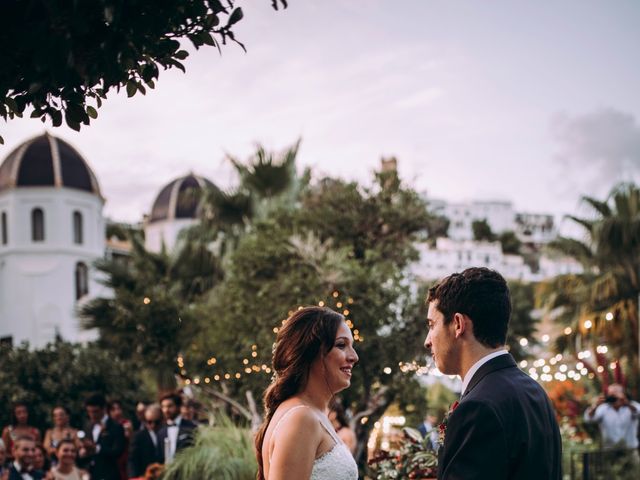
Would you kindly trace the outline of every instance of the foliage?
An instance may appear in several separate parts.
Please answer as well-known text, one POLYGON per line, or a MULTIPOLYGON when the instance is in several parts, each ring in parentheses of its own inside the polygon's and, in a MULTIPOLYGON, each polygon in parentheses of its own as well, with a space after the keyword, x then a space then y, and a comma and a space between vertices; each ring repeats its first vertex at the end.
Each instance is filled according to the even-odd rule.
POLYGON ((437 382, 429 387, 427 393, 427 400, 429 408, 429 412, 441 420, 443 419, 445 415, 450 409, 451 404, 455 401, 459 399, 459 395, 451 390, 441 383, 437 382))
POLYGON ((8 425, 11 413, 9 406, 16 401, 27 401, 31 410, 30 423, 41 429, 49 428, 51 424, 51 410, 56 405, 64 405, 71 411, 71 425, 81 427, 84 409, 83 402, 90 393, 101 392, 109 397, 120 399, 124 405, 134 405, 137 400, 147 397, 137 370, 127 363, 119 360, 93 343, 87 346, 60 342, 55 342, 40 350, 30 350, 26 344, 16 347, 11 347, 5 344, 0 345, 0 403, 5 406, 0 412, 0 425, 8 425))
POLYGON ((448 231, 450 224, 450 220, 446 216, 440 215, 431 215, 428 223, 426 227, 428 236, 428 242, 430 246, 435 246, 437 238, 444 237, 448 237, 448 231))
MULTIPOLYGON (((620 360, 623 367, 632 371, 628 378, 638 388, 638 296, 640 292, 640 283, 638 277, 640 270, 640 190, 635 184, 621 184, 614 188, 606 200, 602 201, 589 197, 584 197, 584 202, 595 212, 592 218, 569 217, 584 230, 585 240, 581 241, 571 238, 560 238, 551 244, 551 248, 574 257, 581 262, 585 269, 584 273, 577 275, 564 275, 542 283, 537 292, 538 302, 554 315, 557 322, 571 328, 570 333, 556 339, 555 347, 559 351, 565 351, 574 354, 584 349, 589 349, 604 342, 609 347, 608 358, 598 358, 599 363, 606 365, 613 359, 620 360)), ((608 369, 604 370, 602 378, 603 384, 609 382, 608 369)), ((618 368, 616 381, 625 381, 618 368)))
POLYGON ((509 230, 502 233, 498 235, 498 240, 501 244, 502 252, 505 254, 510 254, 517 255, 521 253, 522 242, 519 239, 514 232, 509 230))
POLYGON ((171 257, 165 251, 158 254, 146 251, 139 238, 135 235, 130 237, 133 248, 128 264, 115 260, 102 260, 97 263, 97 268, 105 275, 104 282, 113 292, 113 298, 101 297, 93 299, 81 307, 83 325, 87 328, 97 328, 100 333, 99 345, 113 353, 117 357, 131 362, 139 368, 145 368, 153 372, 159 389, 172 388, 176 357, 189 345, 197 330, 198 326, 193 314, 193 302, 220 280, 221 272, 216 258, 202 245, 188 244, 171 257))
MULTIPOLYGON (((243 46, 236 38, 232 29, 243 17, 242 9, 236 6, 236 0, 140 0, 125 2, 114 0, 96 0, 80 2, 10 0, 2 3, 0 14, 0 58, 4 59, 0 74, 0 114, 4 119, 22 116, 27 107, 33 107, 32 117, 45 121, 48 117, 57 128, 64 122, 76 131, 97 117, 97 110, 112 89, 126 88, 128 97, 146 93, 146 88, 154 88, 161 68, 165 70, 175 67, 185 72, 183 62, 190 54, 184 47, 187 40, 197 49, 205 45, 219 48, 229 40, 243 46)), ((271 0, 272 7, 287 6, 286 0, 271 0)))
MULTIPOLYGON (((412 241, 425 227, 428 216, 424 203, 414 191, 402 186, 395 172, 376 175, 376 186, 370 188, 330 178, 323 179, 301 192, 298 202, 287 206, 279 206, 268 212, 265 218, 254 222, 230 257, 224 281, 213 292, 209 303, 200 313, 210 319, 208 334, 198 336, 197 348, 186 367, 190 376, 239 375, 241 379, 222 382, 220 386, 240 401, 247 390, 262 391, 268 383, 269 375, 261 366, 270 364, 274 328, 298 305, 323 303, 346 314, 353 323, 360 361, 354 372, 352 387, 343 394, 344 403, 357 415, 367 412, 368 422, 357 422, 357 435, 361 445, 360 458, 364 459, 364 445, 374 422, 412 379, 411 375, 400 371, 397 364, 423 358, 424 322, 424 305, 408 285, 405 268, 416 256, 412 241), (216 357, 215 364, 206 361, 216 357), (388 366, 392 373, 383 373, 388 366)), ((421 408, 418 403, 412 402, 414 409, 421 408)))
POLYGON ((474 220, 472 223, 472 228, 474 240, 479 241, 495 241, 496 237, 486 219, 482 219, 480 220, 474 220))
POLYGON ((236 248, 240 239, 250 228, 254 222, 264 218, 275 208, 289 208, 294 205, 309 182, 310 176, 308 169, 299 177, 296 171, 296 160, 301 139, 278 155, 266 151, 262 145, 257 145, 255 154, 244 163, 232 156, 228 157, 241 181, 235 188, 225 191, 215 188, 208 189, 202 200, 200 211, 200 223, 186 231, 184 237, 187 241, 204 243, 209 247, 215 245, 217 254, 220 258, 228 258, 230 253, 236 248))
POLYGON ((536 325, 539 319, 531 317, 535 304, 535 285, 533 284, 516 281, 510 281, 509 285, 512 307, 512 314, 508 329, 507 344, 510 352, 517 361, 527 358, 530 350, 535 342, 533 336, 536 330, 536 325), (527 339, 528 344, 526 349, 519 343, 522 338, 527 339))
POLYGON ((390 452, 381 451, 370 461, 376 480, 417 479, 435 478, 437 474, 437 454, 429 448, 429 436, 423 438, 419 431, 411 428, 404 428, 402 438, 398 447, 390 452))
POLYGON ((257 464, 254 453, 251 431, 235 426, 230 420, 220 417, 216 426, 201 426, 196 430, 195 443, 193 447, 185 449, 178 453, 163 475, 162 480, 177 480, 201 478, 214 478, 218 480, 254 480, 257 472, 257 464))

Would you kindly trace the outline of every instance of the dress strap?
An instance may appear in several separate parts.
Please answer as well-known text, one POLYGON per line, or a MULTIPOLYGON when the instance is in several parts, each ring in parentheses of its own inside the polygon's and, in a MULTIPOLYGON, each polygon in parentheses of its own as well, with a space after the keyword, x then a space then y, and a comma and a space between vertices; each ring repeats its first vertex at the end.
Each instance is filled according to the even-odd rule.
POLYGON ((335 442, 337 444, 341 443, 341 441, 339 437, 333 428, 329 428, 325 423, 325 422, 320 419, 319 420, 319 421, 321 425, 329 434, 335 442))
MULTIPOLYGON (((308 406, 304 405, 298 405, 291 408, 281 416, 281 417, 276 424, 271 434, 271 438, 274 439, 278 429, 283 421, 294 411, 301 408, 309 408, 308 406)), ((271 452, 269 456, 270 460, 273 452, 271 452)))

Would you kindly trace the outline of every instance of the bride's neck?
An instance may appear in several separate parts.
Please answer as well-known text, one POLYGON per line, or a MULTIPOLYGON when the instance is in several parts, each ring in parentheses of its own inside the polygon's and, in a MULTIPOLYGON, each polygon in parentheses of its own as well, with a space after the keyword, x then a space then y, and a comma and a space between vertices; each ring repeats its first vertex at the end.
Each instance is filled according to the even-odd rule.
POLYGON ((333 395, 326 384, 324 383, 309 381, 305 388, 297 396, 305 403, 323 412, 327 412, 329 404, 333 395))

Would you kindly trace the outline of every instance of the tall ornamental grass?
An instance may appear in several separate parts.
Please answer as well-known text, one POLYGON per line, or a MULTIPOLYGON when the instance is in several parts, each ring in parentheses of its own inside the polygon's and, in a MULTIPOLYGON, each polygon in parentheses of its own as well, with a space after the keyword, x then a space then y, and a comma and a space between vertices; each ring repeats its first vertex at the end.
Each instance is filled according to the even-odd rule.
POLYGON ((257 463, 254 455, 252 434, 249 429, 239 428, 226 418, 216 418, 216 426, 200 426, 197 430, 194 446, 183 450, 177 454, 172 463, 168 465, 161 480, 203 480, 207 479, 224 480, 255 480, 257 471, 257 463))

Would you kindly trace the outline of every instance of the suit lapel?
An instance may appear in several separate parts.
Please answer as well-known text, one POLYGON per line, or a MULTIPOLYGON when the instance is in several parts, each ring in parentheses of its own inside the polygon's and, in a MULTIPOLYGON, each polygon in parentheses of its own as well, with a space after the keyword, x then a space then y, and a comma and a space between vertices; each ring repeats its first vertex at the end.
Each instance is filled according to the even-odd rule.
POLYGON ((511 354, 504 354, 490 360, 480 367, 473 376, 462 398, 464 398, 485 376, 492 372, 506 368, 517 367, 516 363, 511 354))

